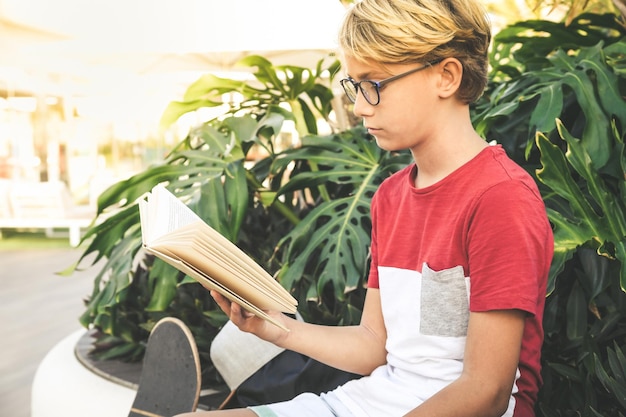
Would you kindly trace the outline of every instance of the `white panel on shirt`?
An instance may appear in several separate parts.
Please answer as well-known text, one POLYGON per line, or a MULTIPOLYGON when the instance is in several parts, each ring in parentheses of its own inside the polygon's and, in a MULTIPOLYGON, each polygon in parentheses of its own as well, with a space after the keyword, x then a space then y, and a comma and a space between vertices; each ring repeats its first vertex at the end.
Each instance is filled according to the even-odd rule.
MULTIPOLYGON (((414 408, 458 377, 462 370, 469 314, 470 281, 460 266, 435 272, 424 263, 421 272, 391 267, 378 267, 381 304, 387 332, 387 364, 375 370, 371 376, 349 382, 335 391, 337 395, 356 417, 402 415, 414 408)), ((511 397, 508 412, 503 416, 512 416, 515 400, 511 397)))

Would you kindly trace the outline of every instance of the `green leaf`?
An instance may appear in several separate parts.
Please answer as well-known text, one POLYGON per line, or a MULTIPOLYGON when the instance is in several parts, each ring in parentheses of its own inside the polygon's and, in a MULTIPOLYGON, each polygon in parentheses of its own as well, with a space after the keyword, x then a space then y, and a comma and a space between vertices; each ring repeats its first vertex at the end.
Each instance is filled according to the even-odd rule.
MULTIPOLYGON (((363 278, 365 265, 362 261, 367 258, 369 237, 368 230, 363 228, 364 221, 366 221, 369 207, 363 199, 359 199, 360 193, 353 198, 339 199, 324 203, 317 207, 304 219, 297 226, 279 245, 290 239, 292 235, 303 233, 308 229, 315 227, 315 232, 310 235, 306 245, 299 254, 294 253, 295 244, 288 253, 289 258, 299 258, 310 262, 312 258, 319 258, 320 263, 315 273, 318 278, 317 288, 320 294, 327 283, 333 283, 337 298, 343 299, 343 294, 355 289, 359 281, 363 278)), ((286 285, 294 280, 295 276, 299 275, 295 264, 279 276, 286 285)))
POLYGON ((541 132, 552 131, 554 128, 555 120, 560 117, 563 106, 563 96, 562 85, 559 83, 554 83, 547 86, 541 91, 539 99, 530 119, 530 132, 537 130, 541 132))
POLYGON ((143 350, 144 348, 134 343, 129 343, 127 342, 110 348, 103 352, 99 352, 94 355, 97 359, 103 361, 126 357, 139 349, 143 350))
POLYGON ((551 220, 555 226, 555 247, 562 246, 566 249, 572 249, 594 238, 594 233, 588 222, 580 221, 580 216, 584 219, 591 219, 597 216, 593 209, 588 203, 569 172, 569 168, 565 156, 557 146, 552 144, 543 134, 537 134, 537 145, 541 153, 542 168, 537 171, 537 178, 565 200, 571 208, 576 217, 575 219, 567 218, 560 212, 548 211, 551 220))
POLYGON ((574 341, 581 340, 586 333, 587 327, 587 305, 585 295, 580 285, 576 282, 573 287, 567 302, 567 315, 566 332, 568 339, 574 341))
POLYGON ((307 189, 314 189, 317 185, 324 184, 329 187, 340 186, 345 193, 342 197, 335 196, 330 200, 317 205, 278 244, 278 248, 285 248, 282 266, 278 273, 278 277, 285 288, 295 288, 305 275, 315 276, 315 288, 307 288, 306 298, 320 297, 327 285, 332 285, 335 299, 340 302, 345 299, 345 294, 358 288, 363 281, 367 264, 371 224, 369 214, 371 199, 378 185, 392 170, 404 165, 409 161, 404 155, 389 154, 380 150, 372 139, 360 128, 340 135, 325 137, 308 137, 304 139, 302 148, 285 153, 275 161, 274 169, 279 171, 296 159, 314 163, 319 169, 313 172, 305 171, 296 173, 279 191, 279 195, 307 189))
POLYGON ((585 71, 572 71, 565 74, 562 81, 574 90, 577 99, 585 117, 585 124, 583 136, 583 144, 586 150, 599 167, 603 166, 608 161, 610 154, 610 141, 609 137, 610 129, 610 123, 605 114, 604 110, 600 107, 595 95, 595 86, 585 71))
MULTIPOLYGON (((598 378, 606 390, 614 395, 614 396, 621 405, 626 408, 626 385, 621 381, 616 378, 609 375, 605 369, 599 357, 594 353, 595 367, 595 373, 598 378)), ((626 366, 626 362, 619 364, 616 353, 609 348, 607 351, 612 371, 615 372, 621 373, 622 369, 621 368, 626 366)), ((616 347, 620 353, 619 348, 616 347)), ((623 360, 623 353, 622 358, 623 360)))
POLYGON ((609 261, 606 257, 598 256, 597 252, 587 248, 583 248, 578 251, 578 255, 584 274, 582 274, 581 281, 584 285, 586 291, 589 295, 589 301, 593 302, 598 296, 604 292, 611 282, 610 280, 609 261))
POLYGON ((217 105, 223 104, 222 95, 231 92, 240 92, 246 85, 244 81, 229 79, 216 76, 210 73, 203 74, 203 75, 188 87, 183 97, 184 102, 192 102, 199 100, 208 101, 217 105))
POLYGON ((624 246, 626 231, 625 207, 623 201, 619 201, 613 193, 609 191, 595 166, 594 160, 578 140, 571 135, 560 122, 556 124, 562 138, 567 144, 567 151, 565 155, 557 146, 552 144, 544 135, 537 134, 537 145, 541 153, 542 168, 537 171, 537 178, 563 199, 572 211, 567 215, 563 212, 548 209, 548 215, 555 228, 555 262, 562 262, 568 257, 567 253, 588 242, 595 242, 596 246, 602 248, 610 241, 614 247, 614 254, 599 252, 605 256, 615 257, 621 261, 620 281, 622 288, 626 288, 626 252, 624 246), (585 183, 588 194, 583 194, 581 186, 574 180, 570 170, 570 165, 585 183))
POLYGON ((556 285, 556 279, 559 274, 564 270, 565 263, 572 258, 574 254, 574 250, 568 245, 563 245, 555 238, 555 245, 552 263, 551 264, 547 286, 546 295, 551 296, 555 289, 556 285))
POLYGON ((557 363, 548 363, 549 367, 560 375, 564 377, 569 380, 576 382, 581 382, 581 377, 578 369, 570 366, 557 363))
POLYGON ((626 356, 617 344, 618 343, 614 342, 614 349, 607 349, 608 359, 610 368, 614 376, 616 383, 622 386, 626 389, 626 356))
MULTIPOLYGON (((597 99, 601 105, 604 116, 610 120, 612 116, 616 117, 620 122, 623 127, 626 123, 626 107, 618 86, 620 81, 614 72, 613 68, 608 66, 605 62, 606 58, 602 48, 602 43, 593 48, 583 49, 579 55, 579 65, 583 70, 593 74, 593 79, 595 83, 597 99)), ((614 46, 621 46, 622 51, 626 50, 626 43, 619 43, 614 46)), ((611 51, 606 52, 611 54, 611 51)))
POLYGON ((168 104, 159 122, 160 127, 164 129, 169 127, 177 121, 183 115, 204 107, 215 107, 222 104, 211 100, 191 100, 189 101, 173 101, 168 104))
MULTIPOLYGON (((226 118, 222 123, 223 126, 228 128, 232 132, 234 133, 235 137, 238 141, 243 143, 255 140, 255 135, 259 127, 259 123, 255 118, 248 114, 237 117, 226 118)), ((229 146, 237 146, 237 144, 228 143, 229 146)))
POLYGON ((620 286, 622 291, 626 292, 626 237, 615 243, 616 258, 620 261, 621 265, 620 266, 620 286))
POLYGON ((184 176, 189 174, 189 168, 181 165, 160 165, 148 169, 123 181, 117 183, 111 186, 102 193, 98 199, 98 214, 104 213, 107 208, 134 204, 138 199, 148 192, 156 185, 162 182, 171 180, 180 176, 184 176))
POLYGON ((149 280, 154 288, 151 295, 150 302, 146 307, 146 311, 157 312, 161 312, 165 311, 175 297, 177 292, 177 288, 180 272, 173 267, 159 259, 155 259, 149 274, 149 280))

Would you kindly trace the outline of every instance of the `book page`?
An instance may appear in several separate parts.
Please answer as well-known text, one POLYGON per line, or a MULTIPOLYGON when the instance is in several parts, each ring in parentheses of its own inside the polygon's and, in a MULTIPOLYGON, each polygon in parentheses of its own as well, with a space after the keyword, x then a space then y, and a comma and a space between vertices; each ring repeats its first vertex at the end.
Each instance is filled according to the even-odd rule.
POLYGON ((203 285, 205 288, 216 291, 225 297, 230 301, 238 304, 248 311, 268 321, 286 331, 290 331, 286 327, 279 322, 275 320, 264 311, 233 292, 228 288, 222 285, 206 275, 201 271, 188 264, 182 260, 178 259, 172 254, 167 254, 151 249, 146 249, 151 253, 193 278, 203 285))
POLYGON ((149 243, 159 238, 184 226, 197 221, 201 221, 200 217, 170 192, 161 184, 154 187, 146 199, 139 202, 142 232, 145 236, 144 243, 149 243))

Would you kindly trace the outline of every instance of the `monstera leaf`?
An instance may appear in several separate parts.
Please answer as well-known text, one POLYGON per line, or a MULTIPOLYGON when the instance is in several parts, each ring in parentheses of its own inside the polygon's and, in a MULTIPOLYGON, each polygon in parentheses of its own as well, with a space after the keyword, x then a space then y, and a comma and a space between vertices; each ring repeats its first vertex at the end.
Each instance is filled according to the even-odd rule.
MULTIPOLYGON (((565 128, 561 122, 557 120, 557 128, 561 137, 567 143, 567 150, 564 154, 559 147, 553 144, 542 134, 537 134, 537 144, 541 152, 541 160, 543 168, 537 171, 537 178, 548 187, 567 204, 567 210, 558 210, 548 207, 548 216, 555 226, 555 257, 549 285, 549 293, 553 290, 555 277, 577 248, 585 244, 589 244, 596 248, 599 254, 621 262, 620 287, 626 291, 626 195, 614 186, 624 179, 626 156, 623 143, 618 136, 615 152, 618 157, 614 163, 622 173, 622 178, 615 178, 613 185, 610 178, 602 177, 589 153, 582 145, 582 141, 572 136, 565 128)), ((554 197, 548 197, 547 201, 549 206, 554 197)))
POLYGON ((535 144, 535 132, 540 131, 553 140, 557 137, 555 119, 560 118, 571 133, 581 138, 582 142, 599 169, 608 161, 611 153, 611 117, 615 117, 622 125, 626 124, 626 109, 618 86, 620 74, 616 71, 620 66, 614 61, 623 61, 626 50, 626 43, 623 38, 624 30, 611 15, 581 15, 570 24, 536 21, 520 22, 505 29, 497 34, 492 59, 494 68, 488 90, 475 109, 475 123, 477 130, 489 140, 496 140, 520 163, 527 163, 535 144), (615 30, 599 30, 608 27, 615 30))
POLYGON ((332 286, 333 302, 344 303, 347 294, 362 286, 366 273, 371 229, 370 212, 371 199, 379 183, 392 172, 407 164, 410 158, 408 153, 394 154, 382 151, 371 137, 361 127, 329 137, 306 137, 301 148, 288 153, 276 161, 276 168, 300 159, 318 168, 314 170, 296 173, 279 191, 277 195, 283 195, 297 190, 314 189, 320 185, 331 188, 331 199, 317 204, 300 222, 297 226, 280 241, 278 246, 286 248, 282 266, 277 275, 286 288, 301 289, 300 299, 321 304, 328 286, 332 286))

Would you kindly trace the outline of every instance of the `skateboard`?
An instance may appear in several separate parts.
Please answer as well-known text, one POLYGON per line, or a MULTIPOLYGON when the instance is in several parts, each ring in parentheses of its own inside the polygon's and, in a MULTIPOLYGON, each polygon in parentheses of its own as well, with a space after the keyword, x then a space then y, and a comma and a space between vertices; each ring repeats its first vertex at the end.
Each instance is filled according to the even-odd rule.
POLYGON ((128 417, 170 417, 180 413, 196 411, 200 394, 201 382, 201 373, 199 357, 196 345, 191 332, 181 320, 175 318, 167 317, 159 321, 152 330, 147 343, 138 389, 128 417))

